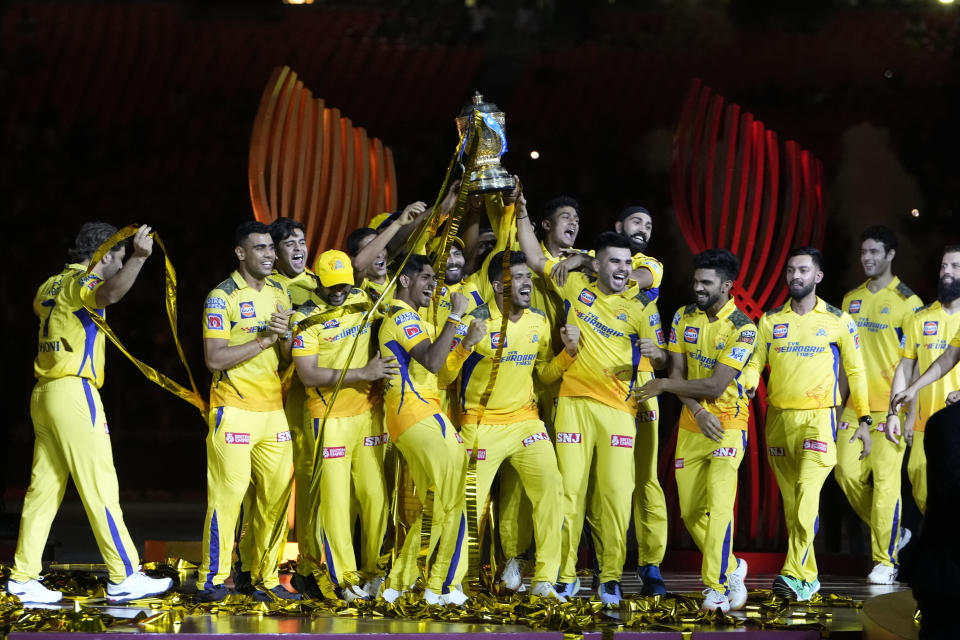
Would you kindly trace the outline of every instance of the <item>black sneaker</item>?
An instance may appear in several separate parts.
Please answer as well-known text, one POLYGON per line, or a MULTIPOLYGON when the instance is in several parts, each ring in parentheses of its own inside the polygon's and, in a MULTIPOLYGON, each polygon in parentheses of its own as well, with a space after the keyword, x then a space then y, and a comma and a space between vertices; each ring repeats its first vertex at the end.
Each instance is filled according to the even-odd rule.
POLYGON ((254 593, 255 589, 252 582, 251 571, 243 571, 241 563, 239 561, 234 564, 233 568, 234 590, 238 593, 247 595, 251 595, 254 593))
POLYGON ((312 599, 323 600, 324 597, 315 578, 312 574, 305 576, 295 572, 291 576, 291 586, 303 597, 312 599))
POLYGON ((275 599, 290 600, 301 600, 301 594, 291 592, 281 585, 277 585, 268 591, 254 590, 252 594, 255 601, 262 602, 270 602, 275 599))
POLYGON ((225 584, 217 584, 217 585, 197 591, 194 597, 195 602, 219 602, 225 599, 229 593, 229 591, 225 584))

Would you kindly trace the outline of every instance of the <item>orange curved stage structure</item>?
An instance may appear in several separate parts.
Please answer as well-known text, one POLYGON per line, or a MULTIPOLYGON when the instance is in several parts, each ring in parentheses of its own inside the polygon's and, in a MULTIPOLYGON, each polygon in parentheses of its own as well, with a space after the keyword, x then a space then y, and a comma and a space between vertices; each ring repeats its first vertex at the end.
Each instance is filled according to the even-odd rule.
POLYGON ((307 243, 312 256, 328 248, 342 248, 347 234, 382 212, 396 209, 396 176, 392 151, 377 138, 369 137, 364 127, 357 127, 336 108, 326 107, 322 98, 314 98, 312 93, 288 66, 275 68, 264 90, 254 122, 249 152, 249 184, 251 201, 256 219, 267 224, 279 217, 289 217, 305 223, 307 243))

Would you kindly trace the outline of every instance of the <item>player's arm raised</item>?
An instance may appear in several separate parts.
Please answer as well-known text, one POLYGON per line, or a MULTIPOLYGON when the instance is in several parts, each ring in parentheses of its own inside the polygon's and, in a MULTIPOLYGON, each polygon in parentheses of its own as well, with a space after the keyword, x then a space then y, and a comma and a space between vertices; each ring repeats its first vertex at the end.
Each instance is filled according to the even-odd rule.
POLYGON ((538 275, 543 276, 547 260, 537 240, 533 225, 529 218, 525 197, 520 193, 516 204, 517 236, 520 247, 526 258, 528 267, 538 275))
POLYGON ((469 300, 459 292, 454 292, 451 297, 452 313, 445 323, 436 340, 432 342, 428 339, 422 341, 409 350, 411 357, 432 373, 438 373, 444 365, 453 343, 459 320, 466 311, 469 305, 469 300))
POLYGON ((101 309, 120 301, 130 289, 137 278, 147 258, 151 255, 153 246, 153 239, 150 235, 152 231, 151 227, 142 224, 132 238, 133 254, 127 258, 122 267, 114 276, 108 279, 99 286, 95 293, 96 306, 101 309))

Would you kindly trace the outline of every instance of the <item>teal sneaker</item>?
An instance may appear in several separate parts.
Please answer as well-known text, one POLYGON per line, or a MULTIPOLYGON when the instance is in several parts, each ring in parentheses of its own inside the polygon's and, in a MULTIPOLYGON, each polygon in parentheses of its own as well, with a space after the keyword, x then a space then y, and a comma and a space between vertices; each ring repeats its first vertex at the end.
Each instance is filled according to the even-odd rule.
POLYGON ((812 582, 806 582, 790 576, 784 575, 778 575, 774 580, 772 589, 775 594, 780 597, 798 602, 809 601, 813 595, 819 591, 821 586, 819 580, 815 578, 812 582))

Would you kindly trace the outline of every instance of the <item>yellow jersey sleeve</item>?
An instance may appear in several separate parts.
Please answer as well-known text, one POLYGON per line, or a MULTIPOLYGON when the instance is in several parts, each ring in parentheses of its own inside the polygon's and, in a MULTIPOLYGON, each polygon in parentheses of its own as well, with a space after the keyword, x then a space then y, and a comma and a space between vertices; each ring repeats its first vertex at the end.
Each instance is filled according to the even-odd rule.
POLYGON ((922 309, 915 317, 905 323, 904 330, 904 342, 901 354, 902 358, 906 358, 912 360, 918 360, 918 348, 920 344, 921 335, 923 330, 922 323, 916 321, 924 314, 922 309))
POLYGON ((734 328, 727 342, 717 358, 717 362, 730 367, 738 371, 742 371, 754 353, 757 327, 751 322, 734 328))
POLYGON ((958 331, 953 337, 950 341, 950 346, 953 347, 960 347, 960 331, 958 331))
POLYGON ((843 312, 840 317, 838 331, 840 337, 838 343, 850 391, 850 398, 857 416, 863 416, 870 413, 870 407, 867 382, 867 374, 864 364, 859 335, 856 324, 847 313, 843 312))
POLYGON ((644 290, 649 299, 656 301, 658 298, 663 276, 663 267, 662 263, 654 258, 641 253, 637 253, 632 256, 632 268, 635 270, 643 268, 649 270, 653 277, 653 283, 651 287, 644 290))
MULTIPOLYGON (((950 338, 960 333, 960 314, 947 314, 938 300, 930 305, 920 310, 908 326, 906 355, 909 349, 915 357, 919 372, 925 371, 939 357, 944 353, 950 343, 950 338)), ((946 398, 949 393, 960 388, 960 367, 955 367, 939 379, 919 390, 916 399, 916 419, 913 429, 924 432, 926 423, 930 416, 946 406, 946 398)))

